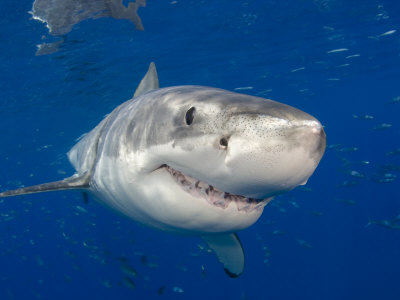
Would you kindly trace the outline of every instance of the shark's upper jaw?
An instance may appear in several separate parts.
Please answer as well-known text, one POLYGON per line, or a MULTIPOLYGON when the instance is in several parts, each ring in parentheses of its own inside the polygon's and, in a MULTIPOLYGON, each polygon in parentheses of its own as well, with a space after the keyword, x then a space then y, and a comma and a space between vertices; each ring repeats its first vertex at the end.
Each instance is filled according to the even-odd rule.
POLYGON ((201 198, 208 202, 210 205, 224 209, 231 205, 236 205, 238 211, 245 212, 251 212, 255 210, 263 210, 264 206, 268 204, 272 197, 263 200, 246 197, 240 195, 236 195, 222 191, 208 184, 174 169, 166 164, 162 164, 156 171, 168 172, 171 176, 184 191, 197 198, 201 198))

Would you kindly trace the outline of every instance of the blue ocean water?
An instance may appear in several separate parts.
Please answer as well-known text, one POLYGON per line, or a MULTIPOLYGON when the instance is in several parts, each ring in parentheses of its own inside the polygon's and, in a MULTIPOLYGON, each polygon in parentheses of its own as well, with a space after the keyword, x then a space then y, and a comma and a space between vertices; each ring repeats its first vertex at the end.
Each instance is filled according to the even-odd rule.
POLYGON ((0 6, 0 117, 1 146, 0 151, 0 189, 4 190, 62 179, 74 172, 65 154, 81 134, 89 131, 119 104, 130 98, 151 61, 156 62, 161 86, 189 84, 212 86, 277 100, 297 107, 317 117, 325 127, 328 145, 325 155, 307 185, 277 198, 266 207, 260 220, 250 228, 239 233, 246 255, 246 270, 240 278, 232 279, 227 277, 213 254, 206 251, 204 242, 197 238, 176 236, 143 227, 98 204, 91 196, 85 205, 80 192, 66 191, 0 199, 0 299, 308 299, 400 299, 400 189, 400 3, 394 0, 216 1, 149 1, 137 10, 145 30, 136 30, 133 22, 111 18, 87 19, 75 25, 55 53, 36 56, 37 44, 61 39, 50 35, 45 24, 31 18, 32 1, 3 0, 0 6))

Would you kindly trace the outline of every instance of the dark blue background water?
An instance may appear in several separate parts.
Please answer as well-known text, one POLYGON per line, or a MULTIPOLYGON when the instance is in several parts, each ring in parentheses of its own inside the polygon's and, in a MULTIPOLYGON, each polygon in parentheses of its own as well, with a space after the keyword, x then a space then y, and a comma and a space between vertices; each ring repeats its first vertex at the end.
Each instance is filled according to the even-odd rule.
POLYGON ((65 154, 81 134, 91 129, 116 106, 131 97, 150 61, 155 61, 162 86, 188 84, 207 85, 233 90, 239 87, 253 87, 242 92, 274 99, 297 107, 317 117, 325 126, 329 148, 305 189, 298 189, 278 198, 265 208, 263 215, 257 224, 239 234, 246 253, 246 270, 239 279, 227 278, 213 254, 200 249, 204 244, 200 239, 176 236, 145 228, 99 205, 91 198, 88 206, 83 203, 81 193, 69 191, 0 199, 0 299, 239 299, 400 299, 400 229, 400 198, 399 185, 400 153, 391 153, 400 147, 400 103, 392 100, 400 95, 400 3, 394 0, 234 1, 148 1, 147 6, 139 9, 145 30, 137 32, 129 21, 107 18, 85 21, 75 26, 58 53, 35 57, 36 45, 42 43, 41 37, 48 34, 44 24, 30 19, 31 1, 3 0, 0 6, 0 135, 0 182, 2 190, 61 179, 73 173, 65 154), (135 289, 127 285, 121 259, 136 270, 135 289), (389 220, 390 226, 380 226, 382 220, 389 220), (379 129, 382 124, 391 124, 389 128, 379 129), (364 120, 366 114, 374 117, 364 120))

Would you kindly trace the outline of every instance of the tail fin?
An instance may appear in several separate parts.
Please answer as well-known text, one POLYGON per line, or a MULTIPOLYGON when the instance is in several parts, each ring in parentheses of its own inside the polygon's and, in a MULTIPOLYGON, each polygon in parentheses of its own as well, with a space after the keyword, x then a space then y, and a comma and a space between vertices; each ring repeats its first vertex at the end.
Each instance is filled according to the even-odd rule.
POLYGON ((89 183, 90 177, 88 172, 80 176, 76 174, 63 180, 59 181, 41 184, 28 187, 25 187, 13 190, 5 191, 0 193, 0 197, 6 197, 27 194, 38 193, 43 192, 63 190, 70 189, 80 189, 89 188, 89 183))

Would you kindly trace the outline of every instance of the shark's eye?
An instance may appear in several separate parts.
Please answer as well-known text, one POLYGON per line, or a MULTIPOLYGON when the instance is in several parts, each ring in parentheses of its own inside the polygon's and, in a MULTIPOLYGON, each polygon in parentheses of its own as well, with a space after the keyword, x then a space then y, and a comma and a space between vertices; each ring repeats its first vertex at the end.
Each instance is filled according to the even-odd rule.
POLYGON ((186 123, 187 125, 191 125, 193 121, 194 117, 195 107, 191 107, 186 113, 185 117, 186 123))
POLYGON ((228 144, 228 139, 225 137, 224 137, 220 139, 220 146, 223 148, 227 148, 228 144))

